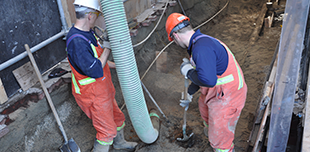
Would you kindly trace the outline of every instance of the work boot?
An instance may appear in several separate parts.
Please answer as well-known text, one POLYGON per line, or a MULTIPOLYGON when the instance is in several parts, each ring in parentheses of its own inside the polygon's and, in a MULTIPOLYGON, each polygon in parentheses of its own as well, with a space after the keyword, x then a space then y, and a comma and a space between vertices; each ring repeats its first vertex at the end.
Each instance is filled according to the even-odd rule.
POLYGON ((207 138, 208 138, 208 128, 206 127, 204 127, 204 133, 207 138))
POLYGON ((131 150, 129 151, 135 150, 135 148, 138 143, 134 142, 127 142, 124 138, 124 131, 122 128, 121 130, 117 132, 117 136, 114 139, 113 145, 114 149, 120 149, 131 150))
POLYGON ((95 139, 93 151, 92 149, 92 152, 108 152, 109 150, 110 145, 104 145, 99 143, 97 139, 95 139))

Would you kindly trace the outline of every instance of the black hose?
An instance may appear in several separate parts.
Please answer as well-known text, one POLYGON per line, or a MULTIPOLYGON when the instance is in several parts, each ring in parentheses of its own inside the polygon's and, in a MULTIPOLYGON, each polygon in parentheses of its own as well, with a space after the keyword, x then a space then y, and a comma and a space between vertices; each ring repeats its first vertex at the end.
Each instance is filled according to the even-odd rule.
POLYGON ((302 147, 301 143, 303 135, 303 130, 301 118, 298 119, 299 123, 297 127, 297 135, 296 148, 296 152, 301 152, 301 145, 302 147))

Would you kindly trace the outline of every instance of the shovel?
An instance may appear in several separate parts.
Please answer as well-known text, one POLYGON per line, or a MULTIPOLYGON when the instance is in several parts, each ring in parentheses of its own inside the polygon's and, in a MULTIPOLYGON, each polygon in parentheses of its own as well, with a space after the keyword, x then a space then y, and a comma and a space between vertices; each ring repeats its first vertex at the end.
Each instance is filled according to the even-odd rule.
POLYGON ((81 151, 77 144, 75 142, 72 138, 68 141, 66 134, 60 120, 56 110, 54 106, 51 98, 49 94, 42 78, 41 73, 40 73, 36 63, 28 45, 26 43, 25 45, 25 49, 26 49, 31 62, 33 66, 37 76, 39 79, 39 80, 44 92, 50 107, 51 108, 55 118, 56 118, 57 123, 60 130, 63 136, 65 141, 63 145, 60 147, 60 151, 63 152, 79 152, 81 151))
MULTIPOLYGON (((182 128, 183 134, 183 138, 177 138, 178 141, 182 141, 183 142, 187 141, 192 137, 194 133, 192 133, 188 136, 187 137, 186 130, 186 114, 188 107, 185 107, 184 111, 183 122, 184 122, 182 128)), ((187 93, 189 84, 187 83, 189 83, 186 77, 185 80, 185 87, 184 96, 184 100, 187 100, 187 93)))

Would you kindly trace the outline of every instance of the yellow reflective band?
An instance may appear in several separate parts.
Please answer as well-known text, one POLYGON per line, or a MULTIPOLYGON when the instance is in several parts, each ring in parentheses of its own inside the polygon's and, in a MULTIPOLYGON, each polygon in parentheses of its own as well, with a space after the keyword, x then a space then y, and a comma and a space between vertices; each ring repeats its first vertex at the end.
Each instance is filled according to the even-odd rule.
POLYGON ((236 67, 238 72, 239 85, 238 90, 240 90, 243 86, 243 79, 242 78, 240 69, 235 58, 235 57, 231 51, 225 44, 218 40, 226 49, 227 50, 232 54, 235 64, 236 67))
POLYGON ((155 113, 150 113, 150 115, 149 113, 150 117, 154 116, 160 119, 160 117, 155 113))
POLYGON ((215 148, 215 152, 229 152, 230 149, 226 149, 224 150, 215 148))
MULTIPOLYGON (((215 150, 214 148, 215 152, 229 152, 230 149, 226 149, 222 150, 222 149, 215 148, 215 150)), ((233 147, 234 144, 232 143, 231 147, 233 147)))
POLYGON ((243 81, 241 75, 240 69, 237 65, 236 60, 235 63, 237 68, 239 81, 239 85, 238 90, 240 90, 243 86, 243 81))
POLYGON ((113 144, 113 140, 109 142, 107 142, 101 141, 97 139, 97 142, 102 145, 106 146, 111 145, 113 144))
POLYGON ((208 124, 204 121, 203 122, 204 126, 208 128, 208 124))
POLYGON ((119 131, 124 128, 125 124, 125 122, 123 122, 122 126, 118 127, 117 126, 117 131, 119 131))
POLYGON ((221 78, 216 79, 218 80, 217 81, 216 85, 220 85, 228 83, 234 81, 234 78, 232 74, 229 75, 221 78))
POLYGON ((93 52, 94 53, 94 57, 97 58, 98 58, 98 55, 95 47, 92 43, 90 44, 93 52))
POLYGON ((96 34, 93 33, 93 36, 97 39, 95 40, 99 41, 99 39, 96 35, 96 34))
POLYGON ((80 90, 76 81, 74 74, 72 72, 72 80, 75 90, 75 91, 77 94, 81 94, 80 91, 80 90))
POLYGON ((80 85, 86 85, 92 83, 96 81, 96 79, 88 77, 88 78, 83 79, 78 81, 80 85))

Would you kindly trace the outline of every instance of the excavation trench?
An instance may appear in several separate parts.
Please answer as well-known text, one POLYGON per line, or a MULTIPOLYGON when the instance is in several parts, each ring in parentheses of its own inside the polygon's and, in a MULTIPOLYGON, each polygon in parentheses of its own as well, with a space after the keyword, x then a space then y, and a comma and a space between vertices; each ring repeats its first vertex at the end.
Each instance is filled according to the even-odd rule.
MULTIPOLYGON (((243 71, 248 88, 247 100, 238 123, 235 135, 235 147, 237 152, 246 151, 248 145, 247 141, 251 131, 256 108, 266 76, 270 70, 270 66, 276 45, 280 36, 281 22, 275 22, 271 28, 264 28, 262 34, 254 44, 249 43, 251 35, 256 28, 255 24, 261 10, 263 2, 259 0, 248 1, 244 0, 230 1, 228 6, 217 16, 205 25, 200 27, 201 32, 217 38, 226 44, 234 54, 243 71)), ((160 129, 158 139, 152 144, 146 144, 140 140, 134 128, 126 105, 122 109, 126 118, 125 136, 126 140, 140 142, 135 151, 141 152, 152 151, 211 151, 212 149, 207 138, 203 133, 203 124, 200 115, 197 102, 201 92, 196 93, 187 113, 187 133, 193 132, 194 136, 188 141, 183 143, 175 139, 182 136, 183 115, 184 109, 178 104, 181 97, 181 93, 184 89, 184 78, 180 73, 179 68, 183 57, 188 57, 186 50, 181 48, 174 44, 170 44, 160 56, 154 64, 148 71, 142 81, 169 121, 165 120, 147 93, 143 92, 148 111, 155 108, 160 118, 160 129)), ((52 114, 45 99, 35 98, 19 108, 16 108, 8 113, 0 113, 7 116, 7 120, 11 120, 7 127, 11 130, 0 139, 0 151, 7 152, 30 151, 40 151, 48 149, 51 151, 57 151, 63 140, 52 114)), ((79 146, 82 151, 91 151, 96 133, 91 121, 81 110, 76 103, 71 93, 71 84, 67 79, 63 79, 51 94, 53 100, 62 122, 69 138, 72 137, 79 146)), ((169 43, 164 26, 168 15, 164 15, 162 20, 154 32, 146 42, 134 48, 134 54, 139 74, 140 78, 145 73, 158 53, 169 43)), ((210 18, 224 6, 227 1, 214 1, 197 0, 194 2, 182 1, 183 8, 191 20, 193 27, 196 27, 210 18)), ((124 98, 122 93, 118 76, 116 70, 111 70, 113 83, 116 89, 116 99, 120 108, 124 105, 124 98)), ((157 20, 148 27, 141 27, 138 31, 138 36, 132 37, 132 43, 136 44, 144 39, 153 28, 157 20)), ((167 9, 166 14, 174 12, 182 12, 181 8, 175 6, 167 9)), ((109 58, 113 61, 113 55, 109 58)), ((37 97, 41 93, 36 93, 37 97)), ((117 151, 113 149, 109 151, 117 151)))

